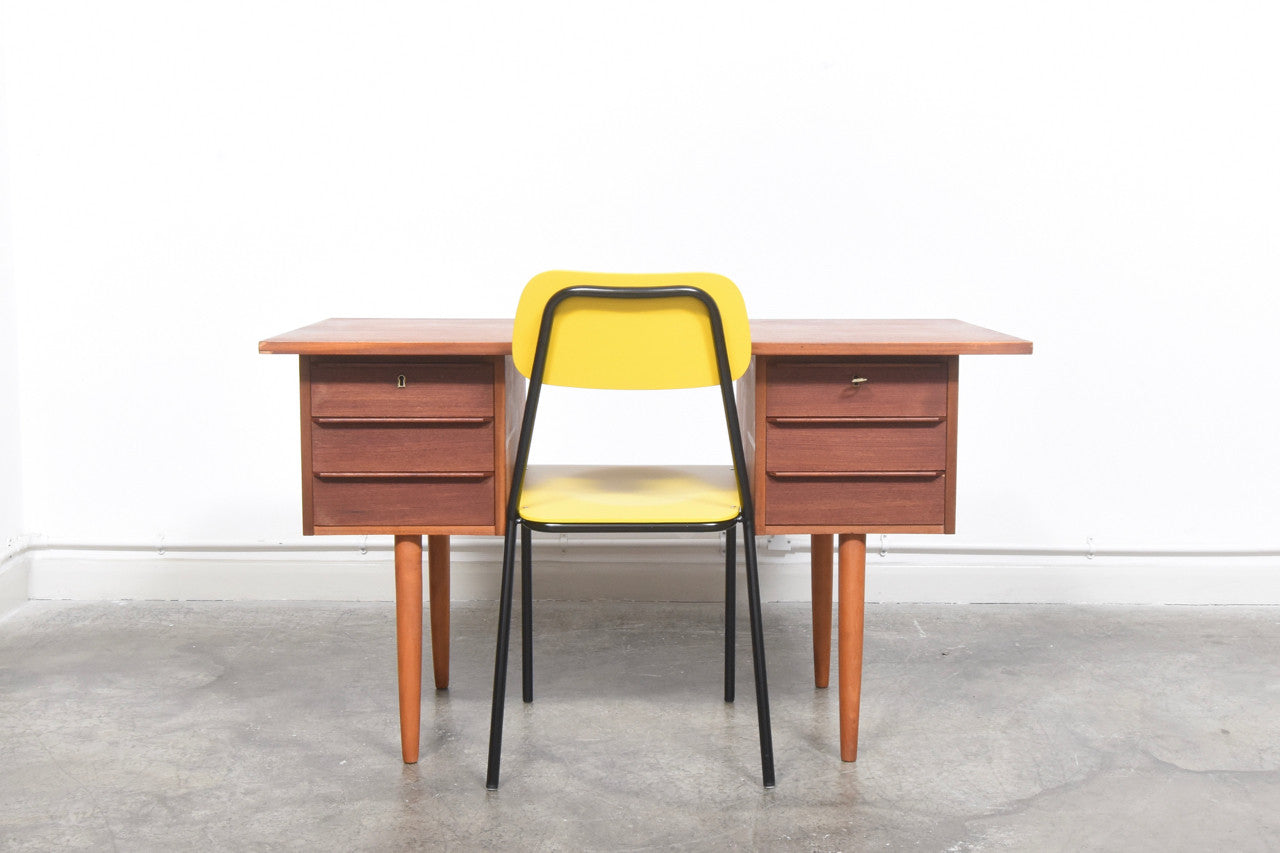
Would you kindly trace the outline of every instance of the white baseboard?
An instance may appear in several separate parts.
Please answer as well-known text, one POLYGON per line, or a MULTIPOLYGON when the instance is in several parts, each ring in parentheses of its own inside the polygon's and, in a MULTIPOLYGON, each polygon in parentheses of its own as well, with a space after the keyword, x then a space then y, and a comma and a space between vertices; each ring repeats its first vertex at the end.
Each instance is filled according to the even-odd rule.
POLYGON ((0 562, 0 619, 29 600, 30 555, 23 552, 11 555, 0 562))
POLYGON ((1135 554, 1094 556, 1045 554, 958 554, 938 553, 868 556, 867 599, 882 602, 1241 605, 1280 605, 1280 554, 1135 554))
MULTIPOLYGON (((37 544, 6 564, 0 576, 0 606, 29 599, 114 600, 120 599, 390 601, 395 597, 390 545, 380 543, 363 550, 350 542, 307 541, 275 545, 225 545, 105 546, 37 544)), ((977 603, 1280 604, 1280 553, 1125 553, 1086 555, 1047 551, 953 550, 935 548, 867 554, 867 600, 874 602, 977 603)), ((598 599, 685 601, 719 601, 723 596, 722 556, 713 538, 625 539, 605 537, 561 542, 553 538, 535 540, 536 598, 577 600, 598 599)), ((491 600, 497 597, 502 543, 492 538, 454 537, 450 596, 455 600, 491 600)), ((809 554, 804 549, 773 551, 763 538, 759 552, 762 596, 766 601, 804 601, 810 598, 809 554)))

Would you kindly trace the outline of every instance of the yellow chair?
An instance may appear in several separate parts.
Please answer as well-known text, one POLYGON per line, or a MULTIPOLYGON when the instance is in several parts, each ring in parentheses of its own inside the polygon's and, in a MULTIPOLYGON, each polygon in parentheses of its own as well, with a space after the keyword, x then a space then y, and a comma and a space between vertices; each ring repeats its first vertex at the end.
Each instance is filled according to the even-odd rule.
POLYGON ((759 733, 764 787, 775 785, 751 496, 732 383, 745 372, 751 358, 748 319, 741 294, 729 279, 713 274, 613 274, 554 271, 535 276, 526 286, 517 309, 513 337, 513 361, 529 384, 507 510, 487 779, 487 789, 498 788, 517 536, 521 543, 523 699, 532 702, 531 532, 726 532, 725 701, 734 701, 735 533, 738 523, 743 528, 759 733), (720 386, 734 468, 527 466, 540 392, 544 384, 601 389, 666 389, 720 386))

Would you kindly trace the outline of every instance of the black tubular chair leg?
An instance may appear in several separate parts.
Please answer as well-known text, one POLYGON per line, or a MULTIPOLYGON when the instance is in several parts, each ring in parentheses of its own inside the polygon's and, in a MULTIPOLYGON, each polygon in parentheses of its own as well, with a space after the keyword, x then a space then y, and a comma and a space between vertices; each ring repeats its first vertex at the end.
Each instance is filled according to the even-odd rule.
POLYGON ((531 558, 531 530, 525 525, 521 525, 521 545, 522 623, 522 681, 523 701, 529 703, 533 701, 533 660, 532 581, 531 558))
POLYGON ((744 519, 744 546, 751 627, 752 653, 754 668, 764 787, 771 788, 775 786, 775 778, 763 637, 761 605, 756 551, 753 522, 744 519))
POLYGON ((504 543, 503 570, 500 597, 500 607, 491 716, 491 727, 486 785, 488 790, 497 790, 499 781, 500 760, 511 616, 513 594, 516 535, 515 530, 516 522, 509 520, 504 543))
POLYGON ((725 638, 724 661, 724 702, 733 703, 735 695, 736 571, 736 560, 735 549, 736 525, 725 530, 726 569, 725 590, 725 638))

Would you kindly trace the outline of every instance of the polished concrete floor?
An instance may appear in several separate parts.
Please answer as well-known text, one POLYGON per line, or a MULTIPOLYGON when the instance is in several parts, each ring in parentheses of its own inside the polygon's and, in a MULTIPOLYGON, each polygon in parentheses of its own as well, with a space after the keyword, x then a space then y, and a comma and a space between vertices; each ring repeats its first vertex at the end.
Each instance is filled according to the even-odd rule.
POLYGON ((807 605, 771 604, 765 612, 778 774, 776 789, 761 788, 748 646, 741 630, 738 703, 729 707, 720 697, 720 627, 717 605, 540 602, 537 607, 537 702, 523 706, 512 678, 501 790, 486 792, 484 774, 495 608, 491 602, 455 605, 452 688, 424 696, 422 761, 413 767, 399 761, 392 608, 386 604, 29 603, 0 622, 0 849, 13 850, 727 850, 1280 851, 1280 607, 869 606, 861 746, 855 765, 837 759, 836 692, 812 687, 807 605))

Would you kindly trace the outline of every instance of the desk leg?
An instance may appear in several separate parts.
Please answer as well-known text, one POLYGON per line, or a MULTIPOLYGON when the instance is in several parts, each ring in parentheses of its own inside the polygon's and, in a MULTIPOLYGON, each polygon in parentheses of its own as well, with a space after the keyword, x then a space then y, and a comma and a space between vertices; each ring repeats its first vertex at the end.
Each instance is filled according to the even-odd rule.
POLYGON ((813 534, 811 538, 811 583, 813 650, 815 687, 828 688, 829 680, 832 618, 833 568, 833 537, 829 534, 813 534))
POLYGON ((439 690, 447 689, 449 685, 450 637, 450 537, 446 535, 429 535, 428 540, 428 555, 430 622, 433 665, 435 686, 439 690))
POLYGON ((422 615, 423 593, 421 535, 397 535, 394 540, 396 603, 396 620, 400 721, 403 760, 407 765, 418 762, 419 748, 422 659, 422 615))
POLYGON ((864 626, 866 537, 862 534, 839 534, 839 583, 838 664, 840 720, 840 744, 841 760, 848 762, 856 761, 862 672, 862 653, 864 626))

